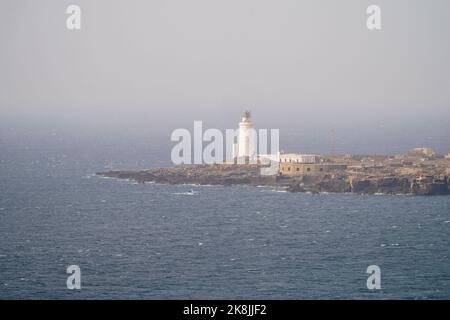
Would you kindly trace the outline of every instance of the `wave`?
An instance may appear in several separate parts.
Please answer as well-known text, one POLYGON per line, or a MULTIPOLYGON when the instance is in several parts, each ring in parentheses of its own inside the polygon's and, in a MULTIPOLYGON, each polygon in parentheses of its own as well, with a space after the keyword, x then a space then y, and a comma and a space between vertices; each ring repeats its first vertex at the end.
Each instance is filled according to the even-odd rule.
POLYGON ((272 192, 281 193, 285 193, 289 192, 287 190, 279 189, 271 189, 269 190, 262 190, 259 192, 272 192))
POLYGON ((171 194, 178 195, 189 195, 187 196, 199 195, 199 193, 195 191, 191 192, 189 191, 187 192, 179 192, 173 193, 171 194))

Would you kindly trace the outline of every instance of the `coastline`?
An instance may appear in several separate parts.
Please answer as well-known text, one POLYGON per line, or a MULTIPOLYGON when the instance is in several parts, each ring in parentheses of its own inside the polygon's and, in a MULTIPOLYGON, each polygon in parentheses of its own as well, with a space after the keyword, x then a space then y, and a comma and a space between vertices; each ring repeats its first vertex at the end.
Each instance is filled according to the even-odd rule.
POLYGON ((256 165, 226 165, 220 164, 204 165, 182 165, 173 167, 138 170, 112 170, 104 172, 97 172, 96 175, 103 177, 132 180, 141 183, 158 183, 180 185, 205 185, 232 186, 237 185, 279 187, 289 192, 320 193, 345 193, 382 195, 450 195, 450 180, 446 176, 441 180, 419 181, 413 177, 405 175, 365 175, 355 176, 348 172, 337 171, 319 175, 285 176, 278 175, 264 176, 260 174, 260 167, 256 165))

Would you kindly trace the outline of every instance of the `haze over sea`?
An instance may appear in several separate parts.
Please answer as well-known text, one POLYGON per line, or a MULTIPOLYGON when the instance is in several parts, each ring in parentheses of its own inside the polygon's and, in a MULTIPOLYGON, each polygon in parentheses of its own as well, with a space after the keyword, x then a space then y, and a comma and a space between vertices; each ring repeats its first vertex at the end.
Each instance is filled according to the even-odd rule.
POLYGON ((401 154, 414 147, 429 147, 441 154, 450 153, 450 59, 450 2, 446 0, 376 1, 382 10, 382 30, 367 30, 367 1, 354 0, 283 0, 110 1, 2 0, 0 27, 0 298, 59 298, 63 299, 108 298, 295 298, 450 299, 450 197, 368 196, 345 194, 293 194, 270 188, 137 184, 94 176, 95 172, 116 169, 140 169, 170 165, 170 135, 177 127, 192 130, 194 120, 202 120, 205 128, 236 128, 243 111, 249 109, 257 129, 280 129, 281 151, 306 153, 401 154), (70 265, 80 265, 82 290, 66 289, 66 268, 70 265), (366 286, 368 265, 381 267, 381 290, 369 291, 366 286), (74 4, 81 8, 81 30, 67 29, 67 6, 74 4))
POLYGON ((299 298, 450 299, 450 264, 449 259, 450 197, 368 196, 345 194, 293 194, 265 187, 234 187, 142 184, 98 177, 93 173, 104 170, 155 167, 169 165, 170 145, 166 142, 120 139, 67 140, 54 134, 44 139, 35 137, 3 139, 0 158, 0 298, 55 298, 59 299, 110 298, 128 299, 133 298, 253 298, 257 299, 276 298, 295 299, 299 298), (381 267, 382 290, 371 291, 366 288, 367 267, 374 264, 381 267), (66 267, 73 264, 81 267, 81 290, 67 290, 66 285, 66 267))

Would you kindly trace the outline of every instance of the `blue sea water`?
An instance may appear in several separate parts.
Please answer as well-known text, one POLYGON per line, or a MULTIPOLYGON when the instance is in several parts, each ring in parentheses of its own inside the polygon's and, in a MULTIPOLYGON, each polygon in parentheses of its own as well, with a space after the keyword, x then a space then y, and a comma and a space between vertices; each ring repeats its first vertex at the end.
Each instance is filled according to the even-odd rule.
POLYGON ((166 149, 155 147, 143 155, 117 143, 92 145, 81 143, 72 145, 53 141, 48 144, 3 144, 0 161, 0 299, 84 299, 88 298, 149 299, 214 299, 450 299, 450 197, 376 196, 344 194, 294 194, 266 187, 236 187, 142 184, 98 177, 93 174, 101 170, 168 165, 166 149), (66 267, 75 264, 81 267, 81 290, 67 290, 66 285, 66 267), (368 265, 378 265, 381 269, 381 290, 367 290, 368 265))

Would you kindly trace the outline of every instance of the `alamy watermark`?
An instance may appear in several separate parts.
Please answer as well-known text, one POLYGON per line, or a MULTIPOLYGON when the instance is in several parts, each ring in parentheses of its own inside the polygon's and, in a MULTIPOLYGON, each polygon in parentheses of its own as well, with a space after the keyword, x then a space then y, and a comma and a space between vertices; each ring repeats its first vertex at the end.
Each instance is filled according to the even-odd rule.
POLYGON ((66 21, 66 25, 67 29, 72 30, 80 30, 81 28, 81 8, 77 5, 69 5, 66 10, 66 14, 68 14, 69 15, 66 21))
POLYGON ((377 289, 377 290, 381 289, 381 270, 379 266, 375 265, 371 265, 367 267, 367 269, 366 273, 370 274, 370 276, 368 277, 366 285, 369 290, 373 290, 377 289))
MULTIPOLYGON (((67 18, 66 22, 66 26, 68 30, 81 30, 81 9, 79 5, 72 4, 66 8, 66 12, 69 16, 67 18)), ((377 5, 371 5, 366 8, 366 13, 368 16, 366 21, 366 25, 367 29, 372 30, 381 30, 381 8, 377 5)))
POLYGON ((261 175, 271 175, 275 174, 278 167, 276 159, 279 153, 279 129, 255 129, 250 126, 241 125, 241 129, 226 129, 224 134, 220 129, 212 128, 203 131, 203 121, 194 121, 193 130, 193 135, 188 129, 182 128, 175 129, 172 133, 170 138, 172 142, 179 142, 172 148, 171 155, 171 160, 175 165, 188 164, 257 164, 261 166, 261 175))
POLYGON ((381 30, 381 9, 379 6, 375 5, 371 5, 366 9, 366 13, 369 15, 366 22, 366 25, 369 30, 381 30))
POLYGON ((79 266, 77 265, 71 265, 67 267, 66 273, 70 274, 68 278, 67 279, 66 284, 67 288, 71 290, 76 289, 80 290, 81 288, 81 270, 79 266))

